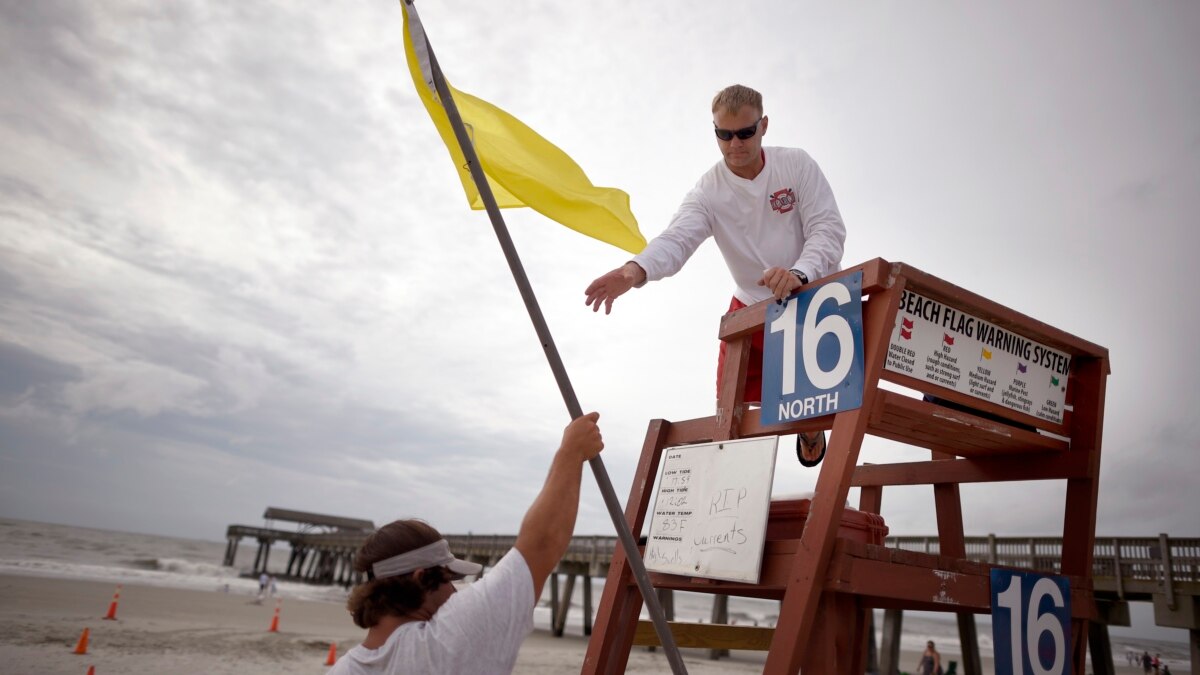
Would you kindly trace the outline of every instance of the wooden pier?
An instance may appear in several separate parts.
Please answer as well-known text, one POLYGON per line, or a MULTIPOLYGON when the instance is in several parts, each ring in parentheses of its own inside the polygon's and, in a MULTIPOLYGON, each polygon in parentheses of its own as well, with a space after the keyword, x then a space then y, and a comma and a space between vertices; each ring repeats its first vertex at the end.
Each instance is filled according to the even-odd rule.
POLYGON ((373 521, 268 507, 263 517, 267 522, 266 526, 230 525, 227 529, 227 544, 223 564, 227 566, 236 566, 236 558, 240 541, 245 538, 255 539, 257 546, 255 560, 249 571, 253 577, 267 571, 271 549, 277 542, 286 542, 292 547, 283 577, 315 583, 336 584, 348 587, 360 581, 352 566, 354 555, 365 539, 375 528, 373 521), (296 530, 285 530, 272 527, 274 521, 294 523, 296 530))

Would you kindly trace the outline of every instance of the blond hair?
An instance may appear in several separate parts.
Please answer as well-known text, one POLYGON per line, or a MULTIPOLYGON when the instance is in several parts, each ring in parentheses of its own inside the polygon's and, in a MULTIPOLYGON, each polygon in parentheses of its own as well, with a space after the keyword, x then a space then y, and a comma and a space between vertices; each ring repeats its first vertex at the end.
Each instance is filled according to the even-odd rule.
POLYGON ((740 84, 736 84, 727 87, 718 92, 712 102, 712 110, 714 114, 723 109, 730 113, 735 113, 745 106, 751 106, 761 115, 763 111, 762 95, 755 90, 740 84))

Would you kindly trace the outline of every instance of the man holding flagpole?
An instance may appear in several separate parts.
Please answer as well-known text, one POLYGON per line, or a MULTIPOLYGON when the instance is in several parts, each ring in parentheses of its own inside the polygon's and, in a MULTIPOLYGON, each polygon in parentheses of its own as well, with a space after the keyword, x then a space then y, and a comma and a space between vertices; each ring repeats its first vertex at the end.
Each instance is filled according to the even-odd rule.
MULTIPOLYGON (((472 208, 485 209, 572 420, 583 418, 583 411, 499 209, 526 206, 581 233, 637 254, 646 246, 630 208, 627 194, 617 189, 594 187, 581 168, 569 156, 511 115, 485 101, 453 89, 442 74, 412 0, 401 0, 404 16, 406 56, 415 87, 451 155, 472 208)), ((636 552, 637 544, 599 454, 587 459, 634 577, 674 675, 686 675, 686 668, 646 570, 636 552)))
POLYGON ((570 544, 577 515, 583 464, 599 455, 604 446, 595 411, 575 419, 566 428, 542 489, 525 514, 513 548, 484 576, 459 590, 450 582, 482 571, 481 565, 455 558, 439 532, 425 522, 413 519, 395 521, 372 533, 355 556, 354 569, 367 574, 367 580, 354 588, 346 605, 355 624, 368 631, 363 642, 349 650, 330 670, 328 675, 419 675, 458 674, 495 675, 512 672, 522 642, 532 629, 533 611, 546 581, 570 544))
MULTIPOLYGON (((667 229, 628 262, 594 280, 586 289, 586 303, 596 311, 603 305, 608 314, 615 299, 633 288, 676 274, 705 239, 714 237, 736 285, 729 312, 770 298, 785 299, 803 285, 840 270, 846 231, 833 194, 819 166, 803 149, 762 146, 768 127, 760 93, 743 85, 732 85, 718 92, 712 103, 714 130, 723 159, 712 167, 686 196, 667 229)), ((761 402, 763 332, 759 331, 753 338, 743 401, 751 403, 761 402)), ((797 456, 804 466, 815 466, 824 457, 826 442, 824 432, 798 435, 797 456)), ((717 388, 719 392, 726 346, 722 341, 718 361, 717 388)))

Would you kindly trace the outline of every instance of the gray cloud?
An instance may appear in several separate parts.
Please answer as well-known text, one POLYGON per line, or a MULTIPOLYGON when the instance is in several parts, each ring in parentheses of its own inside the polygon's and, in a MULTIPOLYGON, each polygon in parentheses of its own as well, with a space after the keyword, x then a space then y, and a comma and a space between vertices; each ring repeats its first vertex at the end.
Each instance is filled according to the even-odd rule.
POLYGON ((50 359, 22 346, 10 343, 0 342, 0 400, 9 405, 15 405, 19 400, 33 397, 45 400, 50 397, 45 394, 46 389, 60 388, 66 383, 80 379, 81 373, 80 369, 50 359))

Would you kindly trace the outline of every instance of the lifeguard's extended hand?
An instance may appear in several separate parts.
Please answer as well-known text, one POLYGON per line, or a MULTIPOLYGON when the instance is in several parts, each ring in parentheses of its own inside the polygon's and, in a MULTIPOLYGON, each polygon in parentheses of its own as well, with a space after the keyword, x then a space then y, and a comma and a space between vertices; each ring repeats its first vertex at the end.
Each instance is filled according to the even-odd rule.
POLYGON ((781 301, 785 299, 802 285, 799 279, 788 270, 780 267, 772 267, 765 270, 761 279, 757 282, 759 286, 764 286, 771 291, 777 300, 781 301))
POLYGON ((616 298, 624 294, 632 288, 645 282, 646 274, 640 265, 631 261, 622 266, 611 271, 594 280, 585 291, 587 298, 585 304, 592 307, 594 312, 604 305, 607 315, 611 312, 612 305, 616 298))

